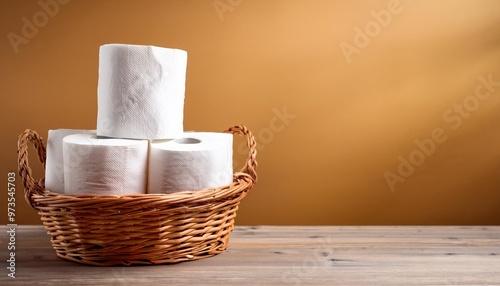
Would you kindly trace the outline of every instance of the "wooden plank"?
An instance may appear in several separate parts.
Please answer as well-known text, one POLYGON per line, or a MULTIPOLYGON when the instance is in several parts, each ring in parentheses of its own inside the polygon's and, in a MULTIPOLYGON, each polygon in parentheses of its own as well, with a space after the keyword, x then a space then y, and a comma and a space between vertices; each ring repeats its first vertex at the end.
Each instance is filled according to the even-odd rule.
MULTIPOLYGON (((202 260, 169 265, 122 267, 94 267, 73 263, 57 258, 50 244, 49 238, 42 226, 19 226, 16 233, 16 279, 8 278, 4 258, 1 265, 3 270, 0 285, 144 285, 148 284, 201 285, 386 285, 500 285, 500 226, 470 227, 448 226, 441 227, 379 226, 239 226, 232 234, 228 249, 220 255, 202 260)), ((7 257, 7 244, 6 227, 2 226, 0 230, 0 254, 2 258, 7 257)))

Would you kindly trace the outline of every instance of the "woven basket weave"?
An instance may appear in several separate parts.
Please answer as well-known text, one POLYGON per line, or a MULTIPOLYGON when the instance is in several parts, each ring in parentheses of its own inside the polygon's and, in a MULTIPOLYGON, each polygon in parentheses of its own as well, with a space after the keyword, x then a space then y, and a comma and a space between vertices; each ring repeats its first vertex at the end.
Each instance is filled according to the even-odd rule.
POLYGON ((249 156, 242 170, 234 174, 233 181, 229 186, 192 191, 184 191, 171 194, 147 194, 119 196, 71 195, 55 193, 44 189, 44 179, 34 180, 28 162, 28 143, 31 142, 35 148, 40 162, 45 166, 46 149, 41 137, 35 131, 27 130, 18 137, 18 166, 25 190, 25 198, 31 207, 37 210, 46 229, 51 238, 52 245, 59 257, 72 261, 97 266, 174 263, 212 257, 226 249, 230 233, 234 227, 234 220, 239 203, 247 194, 257 181, 256 142, 251 132, 244 126, 235 126, 226 131, 234 134, 245 135, 249 149, 249 156))

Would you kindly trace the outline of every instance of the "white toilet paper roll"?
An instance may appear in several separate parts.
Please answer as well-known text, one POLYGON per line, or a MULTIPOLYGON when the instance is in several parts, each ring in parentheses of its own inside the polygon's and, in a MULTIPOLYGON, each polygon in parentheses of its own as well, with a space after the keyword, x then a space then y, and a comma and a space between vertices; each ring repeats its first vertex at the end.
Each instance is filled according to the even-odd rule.
POLYGON ((206 188, 212 188, 229 185, 232 181, 233 176, 232 161, 232 134, 220 133, 198 132, 183 133, 185 138, 161 142, 154 141, 150 143, 148 186, 148 193, 171 193, 188 190, 194 191, 206 188))
POLYGON ((186 71, 187 61, 187 51, 151 46, 113 44, 100 46, 99 66, 97 135, 119 138, 152 139, 166 139, 181 138, 183 130, 183 115, 186 71))
POLYGON ((62 129, 58 129, 54 130, 48 130, 46 161, 45 172, 45 188, 53 192, 64 193, 64 176, 63 153, 63 138, 66 136, 79 133, 84 134, 96 134, 96 130, 84 130, 62 129))
POLYGON ((135 140, 104 138, 100 138, 94 135, 84 134, 67 135, 63 140, 64 174, 65 193, 70 194, 122 195, 133 194, 146 194, 148 149, 148 140, 135 140))

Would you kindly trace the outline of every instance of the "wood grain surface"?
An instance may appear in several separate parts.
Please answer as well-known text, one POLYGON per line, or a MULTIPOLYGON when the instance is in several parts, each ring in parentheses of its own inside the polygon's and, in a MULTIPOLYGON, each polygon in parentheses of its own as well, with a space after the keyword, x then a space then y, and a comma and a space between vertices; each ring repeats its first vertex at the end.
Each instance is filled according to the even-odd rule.
POLYGON ((231 235, 228 250, 217 256, 197 261, 166 265, 121 267, 97 267, 81 265, 58 258, 52 248, 47 234, 41 226, 18 226, 16 230, 16 278, 9 278, 5 265, 9 254, 7 248, 8 239, 6 226, 1 226, 0 231, 1 274, 0 285, 219 285, 432 285, 500 285, 500 226, 424 226, 420 227, 398 226, 238 226, 231 235))

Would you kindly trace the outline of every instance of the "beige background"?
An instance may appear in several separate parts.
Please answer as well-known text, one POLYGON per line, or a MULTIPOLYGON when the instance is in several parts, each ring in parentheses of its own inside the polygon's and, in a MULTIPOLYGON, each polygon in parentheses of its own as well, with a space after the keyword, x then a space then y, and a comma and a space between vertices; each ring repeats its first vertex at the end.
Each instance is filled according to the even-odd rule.
MULTIPOLYGON (((1 173, 6 183, 8 172, 16 169, 16 138, 25 128, 32 128, 46 138, 48 129, 67 128, 92 129, 96 127, 98 51, 100 45, 108 43, 144 44, 179 48, 189 51, 185 108, 185 130, 218 131, 243 122, 257 135, 260 182, 240 206, 237 224, 500 224, 500 86, 482 86, 480 77, 500 83, 500 1, 407 1, 205 0, 104 0, 85 0, 59 1, 49 16, 35 0, 1 0, 0 5, 1 140, 1 173), (420 164, 413 169, 397 171, 401 158, 420 164), (428 154, 420 153, 415 140, 428 143, 428 154), (399 176, 392 191, 385 175, 399 176), (429 141, 433 132, 438 132, 434 151, 429 141), (27 22, 38 24, 36 31, 25 28, 27 22), (466 105, 465 111, 453 111, 457 104, 466 105), (476 99, 476 89, 488 98, 476 99)), ((23 200, 21 182, 18 177, 16 215, 18 224, 39 223, 37 215, 23 200)), ((2 192, 0 223, 6 223, 6 186, 2 192)), ((235 146, 236 164, 240 165, 245 155, 238 142, 235 146)), ((31 163, 39 177, 44 174, 34 158, 31 163)))

